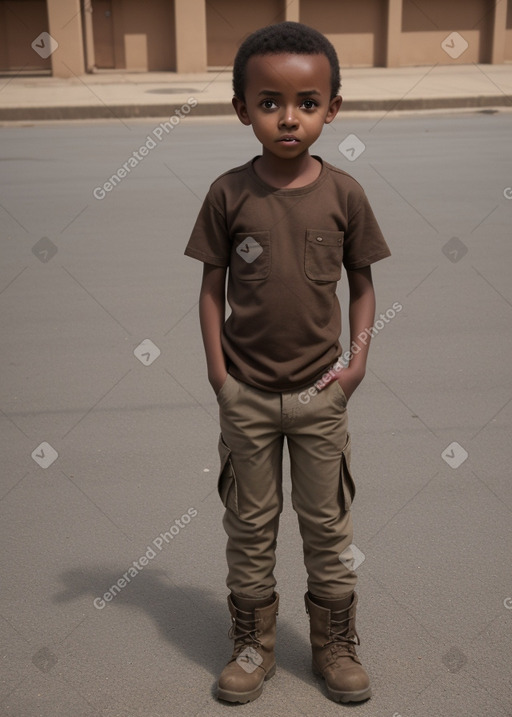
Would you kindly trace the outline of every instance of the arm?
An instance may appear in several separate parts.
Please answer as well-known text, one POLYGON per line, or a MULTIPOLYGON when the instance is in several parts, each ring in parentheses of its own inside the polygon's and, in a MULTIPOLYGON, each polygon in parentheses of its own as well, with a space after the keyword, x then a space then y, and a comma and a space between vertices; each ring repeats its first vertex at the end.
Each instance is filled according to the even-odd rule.
POLYGON ((204 268, 199 301, 199 313, 201 329, 207 364, 208 378, 213 389, 217 394, 226 378, 227 374, 225 359, 221 343, 222 328, 225 320, 225 291, 226 267, 221 267, 204 264, 204 268))
POLYGON ((348 399, 355 390, 364 377, 371 336, 369 330, 373 325, 375 314, 375 297, 371 273, 371 267, 367 266, 357 270, 347 271, 347 275, 350 293, 349 306, 350 343, 351 358, 349 365, 341 371, 338 380, 348 399), (356 345, 360 350, 353 352, 356 345))

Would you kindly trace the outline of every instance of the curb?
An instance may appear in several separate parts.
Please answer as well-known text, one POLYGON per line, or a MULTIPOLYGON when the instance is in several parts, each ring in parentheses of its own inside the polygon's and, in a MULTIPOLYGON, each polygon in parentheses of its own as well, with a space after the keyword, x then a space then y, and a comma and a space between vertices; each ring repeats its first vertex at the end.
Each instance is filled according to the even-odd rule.
MULTIPOLYGON (((105 119, 148 118, 170 117, 180 108, 182 103, 176 104, 132 105, 115 105, 111 107, 104 105, 78 106, 0 108, 0 121, 105 119)), ((504 94, 492 96, 444 97, 422 98, 406 98, 395 100, 347 100, 343 102, 343 110, 354 112, 383 111, 384 112, 399 111, 496 107, 512 107, 512 98, 504 94)), ((231 101, 225 102, 201 103, 196 106, 190 116, 200 117, 232 115, 233 111, 231 101)))

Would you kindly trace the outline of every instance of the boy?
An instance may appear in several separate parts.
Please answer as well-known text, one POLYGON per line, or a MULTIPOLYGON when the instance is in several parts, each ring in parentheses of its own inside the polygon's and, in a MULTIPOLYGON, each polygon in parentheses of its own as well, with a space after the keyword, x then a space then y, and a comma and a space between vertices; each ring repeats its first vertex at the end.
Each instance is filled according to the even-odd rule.
POLYGON ((350 441, 347 429, 347 402, 364 376, 368 349, 367 329, 373 326, 375 306, 370 264, 390 254, 362 188, 353 178, 308 152, 326 124, 332 122, 341 107, 339 65, 334 48, 322 34, 299 23, 287 22, 262 28, 244 40, 234 61, 233 106, 242 124, 251 126, 262 147, 262 155, 220 176, 211 186, 184 253, 205 263, 200 296, 200 321, 210 382, 218 400, 221 432, 219 447, 221 462, 218 489, 225 508, 223 524, 227 533, 228 605, 232 620, 233 656, 219 677, 217 697, 242 704, 260 696, 264 681, 275 674, 274 650, 278 601, 273 574, 279 517, 282 509, 282 449, 285 435, 290 456, 293 508, 297 511, 308 578, 305 602, 309 617, 314 672, 324 677, 330 698, 340 702, 361 701, 372 696, 368 677, 355 651, 356 576, 351 567, 352 525, 350 507, 356 490, 350 472, 350 441), (341 310, 335 293, 344 263, 350 291, 349 316, 352 358, 345 369, 340 363, 341 310), (225 321, 225 279, 229 267, 227 295, 232 314, 225 321))

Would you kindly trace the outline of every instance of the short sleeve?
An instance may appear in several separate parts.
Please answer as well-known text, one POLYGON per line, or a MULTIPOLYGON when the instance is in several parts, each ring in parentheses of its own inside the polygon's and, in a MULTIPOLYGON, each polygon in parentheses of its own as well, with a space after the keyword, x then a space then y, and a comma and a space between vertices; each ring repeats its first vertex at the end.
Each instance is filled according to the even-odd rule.
POLYGON ((386 242, 367 198, 363 191, 353 212, 349 217, 347 230, 345 234, 344 243, 343 264, 348 271, 362 268, 391 255, 390 250, 386 242))
POLYGON ((229 235, 226 224, 226 220, 222 212, 212 202, 211 189, 204 201, 197 218, 185 250, 185 254, 204 263, 222 267, 229 266, 230 250, 229 235))

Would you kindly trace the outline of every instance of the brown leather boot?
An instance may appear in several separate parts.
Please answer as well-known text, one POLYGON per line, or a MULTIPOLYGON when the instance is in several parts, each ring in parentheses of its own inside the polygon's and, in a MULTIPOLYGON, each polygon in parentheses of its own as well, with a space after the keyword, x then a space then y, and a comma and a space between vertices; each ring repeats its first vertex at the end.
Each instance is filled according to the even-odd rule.
POLYGON ((327 691, 331 699, 338 702, 358 702, 372 697, 369 678, 356 653, 355 646, 361 644, 355 628, 357 597, 355 592, 342 599, 336 600, 325 600, 306 593, 305 598, 306 611, 310 618, 310 636, 312 648, 312 662, 313 672, 325 679, 327 691), (330 608, 317 604, 315 600, 325 605, 329 604, 330 608))
POLYGON ((232 621, 229 637, 234 640, 234 650, 231 658, 219 677, 217 694, 218 698, 231 702, 245 703, 257 699, 263 690, 263 683, 274 675, 276 668, 274 652, 276 631, 276 618, 278 611, 279 595, 275 592, 270 605, 267 600, 263 602, 245 599, 235 597, 239 607, 233 601, 232 595, 228 596, 228 605, 232 621))

